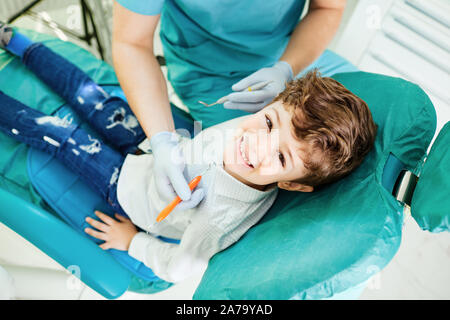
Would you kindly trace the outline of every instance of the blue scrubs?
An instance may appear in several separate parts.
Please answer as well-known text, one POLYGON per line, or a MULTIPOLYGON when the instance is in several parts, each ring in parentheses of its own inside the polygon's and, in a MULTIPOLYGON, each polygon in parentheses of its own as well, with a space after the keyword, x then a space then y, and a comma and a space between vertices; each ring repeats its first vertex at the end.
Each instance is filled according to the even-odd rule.
POLYGON ((231 86, 238 81, 263 67, 272 66, 281 56, 285 50, 291 35, 299 20, 305 4, 305 0, 255 0, 251 1, 229 0, 116 0, 122 5, 132 11, 146 15, 161 14, 161 30, 160 35, 168 68, 168 78, 176 92, 188 108, 194 119, 202 122, 204 128, 248 113, 243 111, 224 109, 221 104, 209 109, 198 103, 198 99, 210 103, 231 92, 231 86))

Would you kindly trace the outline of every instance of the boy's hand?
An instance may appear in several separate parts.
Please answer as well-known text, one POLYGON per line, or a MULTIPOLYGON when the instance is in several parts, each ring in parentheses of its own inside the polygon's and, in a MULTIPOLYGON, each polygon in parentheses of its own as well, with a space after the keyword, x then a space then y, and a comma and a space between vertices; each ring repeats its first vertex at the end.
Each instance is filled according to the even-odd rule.
POLYGON ((95 211, 95 213, 103 222, 98 221, 89 217, 85 218, 88 223, 99 231, 89 228, 85 228, 86 233, 98 239, 106 241, 103 244, 99 245, 103 250, 112 249, 117 249, 119 250, 128 251, 129 246, 133 238, 138 232, 135 226, 130 219, 124 217, 118 214, 115 214, 116 220, 99 211, 95 211))

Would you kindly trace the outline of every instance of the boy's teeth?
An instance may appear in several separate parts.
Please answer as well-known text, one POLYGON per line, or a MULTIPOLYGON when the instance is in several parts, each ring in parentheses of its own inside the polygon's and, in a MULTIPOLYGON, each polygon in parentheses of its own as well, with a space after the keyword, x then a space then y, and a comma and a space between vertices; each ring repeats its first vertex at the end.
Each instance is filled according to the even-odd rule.
POLYGON ((245 151, 243 143, 244 139, 244 137, 241 142, 240 147, 241 154, 245 162, 250 166, 251 166, 251 164, 247 158, 245 154, 245 151))

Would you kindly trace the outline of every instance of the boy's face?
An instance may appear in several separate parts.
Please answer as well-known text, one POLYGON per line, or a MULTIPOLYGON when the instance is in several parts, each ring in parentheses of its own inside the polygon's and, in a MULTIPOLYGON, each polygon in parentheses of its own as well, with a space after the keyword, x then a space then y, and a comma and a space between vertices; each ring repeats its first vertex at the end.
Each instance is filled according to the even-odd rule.
POLYGON ((240 181, 254 187, 261 189, 276 182, 280 188, 295 191, 311 192, 313 187, 291 182, 305 176, 307 172, 303 162, 311 148, 306 142, 302 142, 295 138, 292 132, 291 115, 284 107, 282 102, 278 101, 271 104, 244 120, 236 131, 235 136, 225 148, 224 157, 225 170, 240 181))

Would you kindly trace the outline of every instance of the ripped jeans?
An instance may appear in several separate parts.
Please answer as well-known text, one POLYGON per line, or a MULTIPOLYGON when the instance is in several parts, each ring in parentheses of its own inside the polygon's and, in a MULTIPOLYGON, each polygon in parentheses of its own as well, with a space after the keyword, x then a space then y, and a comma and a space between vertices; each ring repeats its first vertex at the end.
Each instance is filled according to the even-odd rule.
POLYGON ((68 169, 77 174, 89 185, 102 196, 116 212, 126 216, 117 199, 117 182, 124 159, 123 155, 90 135, 84 130, 64 119, 47 115, 37 110, 28 107, 0 91, 0 131, 17 140, 54 156, 65 164, 68 169))
POLYGON ((110 96, 85 73, 66 59, 52 51, 41 43, 33 43, 25 52, 23 56, 22 61, 35 75, 56 93, 62 97, 71 107, 80 116, 101 136, 103 140, 116 148, 123 154, 136 150, 135 146, 145 139, 145 135, 136 118, 127 103, 119 97, 110 96))
POLYGON ((82 71, 65 59, 39 43, 34 43, 28 48, 23 57, 23 63, 45 83, 64 99, 108 144, 91 136, 84 130, 64 119, 47 115, 37 110, 30 108, 0 91, 0 131, 17 140, 48 153, 54 156, 61 161, 73 172, 79 175, 89 185, 102 196, 116 212, 126 216, 117 199, 117 183, 120 171, 127 151, 133 150, 137 144, 145 138, 144 133, 126 102, 117 97, 111 97, 82 71))

